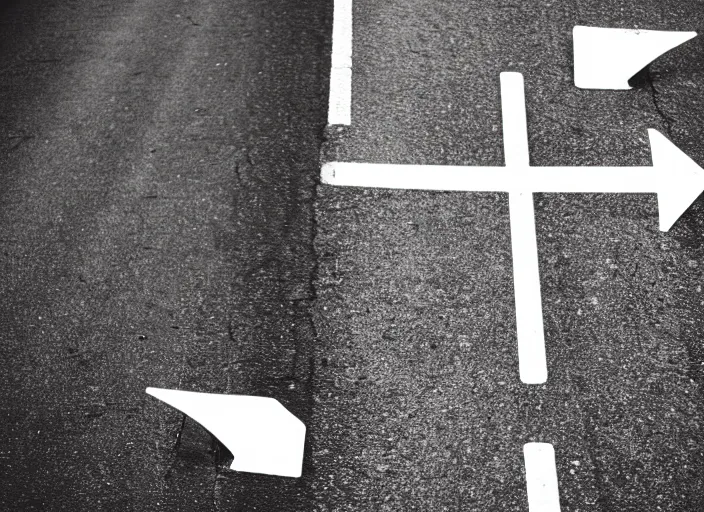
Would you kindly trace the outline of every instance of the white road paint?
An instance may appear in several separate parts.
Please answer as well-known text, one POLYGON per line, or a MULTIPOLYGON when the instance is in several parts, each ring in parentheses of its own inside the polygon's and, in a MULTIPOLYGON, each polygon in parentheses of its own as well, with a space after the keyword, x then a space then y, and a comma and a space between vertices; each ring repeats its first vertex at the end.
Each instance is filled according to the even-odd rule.
POLYGON ((529 151, 524 86, 524 82, 522 74, 515 72, 504 72, 500 74, 502 115, 505 163, 506 167, 529 167, 529 151))
MULTIPOLYGON (((547 370, 537 245, 533 197, 532 192, 509 192, 509 205, 512 248, 519 368, 521 381, 528 384, 540 384, 547 381, 547 370)), ((527 169, 529 165, 529 151, 523 76, 519 73, 501 73, 500 78, 505 164, 507 168, 527 169)))
POLYGON ((528 192, 511 192, 509 196, 509 203, 515 301, 517 338, 519 362, 519 373, 521 381, 527 384, 541 384, 546 382, 548 377, 544 333, 536 232, 534 216, 533 194, 528 192))
POLYGON ((384 164, 345 162, 331 162, 324 164, 321 170, 322 183, 338 186, 349 186, 447 191, 577 193, 657 193, 660 215, 660 230, 667 231, 704 189, 704 170, 655 129, 648 129, 654 166, 577 167, 563 166, 549 167, 526 166, 504 167, 384 164))
POLYGON ((628 80, 659 56, 696 36, 697 32, 681 32, 575 26, 573 30, 574 54, 574 78, 576 87, 588 89, 629 89, 628 80))
POLYGON ((552 444, 546 443, 526 443, 524 447, 524 455, 526 474, 527 493, 529 506, 529 512, 560 512, 558 482, 555 461, 555 454, 552 444))
POLYGON ((704 170, 656 130, 648 130, 653 162, 653 166, 615 167, 530 167, 523 79, 519 73, 501 73, 501 94, 506 165, 502 167, 380 164, 369 163, 331 162, 324 164, 321 170, 321 182, 329 185, 451 191, 485 191, 508 192, 510 212, 520 378, 526 384, 541 384, 547 381, 547 372, 537 246, 532 193, 656 193, 658 197, 660 229, 667 232, 704 189, 704 170))
POLYGON ((202 393, 154 388, 147 388, 146 392, 188 415, 217 437, 231 452, 234 457, 231 470, 289 477, 301 477, 306 428, 304 424, 276 400, 272 398, 240 395, 229 395, 202 393))
POLYGON ((351 125, 351 88, 352 66, 352 0, 334 0, 334 11, 332 41, 332 52, 329 99, 328 125, 351 125))

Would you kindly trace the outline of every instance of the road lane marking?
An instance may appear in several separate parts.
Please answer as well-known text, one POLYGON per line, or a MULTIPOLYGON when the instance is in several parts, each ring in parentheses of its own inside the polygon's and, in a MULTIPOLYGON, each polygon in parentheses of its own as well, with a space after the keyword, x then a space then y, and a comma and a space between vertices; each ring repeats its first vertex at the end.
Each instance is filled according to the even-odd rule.
POLYGON ((695 37, 697 32, 681 32, 575 26, 573 30, 574 60, 574 82, 577 87, 588 89, 612 89, 619 90, 631 88, 628 82, 635 74, 661 55, 695 37))
POLYGON ((539 270, 537 241, 534 214, 533 194, 528 192, 511 192, 509 196, 509 204, 516 319, 516 324, 520 380, 527 384, 541 384, 546 382, 548 374, 547 367, 539 270))
POLYGON ((655 129, 648 129, 654 166, 542 166, 508 167, 361 163, 357 162, 327 162, 321 168, 323 182, 330 185, 380 188, 449 191, 506 192, 518 191, 552 193, 657 193, 660 197, 659 206, 667 210, 663 224, 663 232, 672 226, 665 221, 674 221, 675 209, 682 213, 704 189, 704 170, 655 129))
POLYGON ((656 193, 658 197, 660 230, 667 232, 704 189, 704 170, 655 129, 648 129, 653 166, 600 166, 590 167, 560 166, 500 167, 363 163, 351 162, 327 162, 321 168, 321 183, 337 186, 348 186, 446 191, 576 193, 656 193))
POLYGON ((653 166, 611 167, 583 167, 569 166, 547 167, 529 166, 528 147, 522 77, 516 73, 502 73, 502 112, 509 112, 504 117, 506 165, 502 167, 389 164, 342 162, 328 162, 321 167, 321 182, 328 185, 452 191, 481 191, 509 192, 516 306, 517 338, 521 381, 530 384, 540 384, 547 380, 542 308, 532 193, 656 193, 658 197, 660 229, 666 232, 704 189, 704 170, 655 129, 648 129, 653 166))
POLYGON ((234 458, 230 469, 246 472, 291 477, 301 477, 306 428, 304 424, 274 398, 240 395, 227 395, 154 388, 146 388, 147 393, 181 411, 199 423, 223 443, 231 452, 234 458))
POLYGON ((529 151, 524 86, 524 81, 521 73, 513 72, 502 72, 500 75, 502 115, 505 167, 529 167, 529 151))
POLYGON ((553 444, 545 443, 528 443, 523 446, 526 475, 527 494, 529 506, 529 512, 560 512, 558 483, 553 444))
POLYGON ((351 125, 351 88, 352 66, 352 0, 334 0, 331 68, 329 98, 328 125, 351 125))
MULTIPOLYGON (((540 384, 547 381, 547 370, 538 256, 533 196, 531 192, 510 192, 509 197, 510 224, 512 248, 517 337, 519 360, 519 373, 521 381, 528 384, 540 384)), ((510 167, 525 168, 529 167, 529 150, 523 76, 519 73, 500 73, 505 166, 510 167)))

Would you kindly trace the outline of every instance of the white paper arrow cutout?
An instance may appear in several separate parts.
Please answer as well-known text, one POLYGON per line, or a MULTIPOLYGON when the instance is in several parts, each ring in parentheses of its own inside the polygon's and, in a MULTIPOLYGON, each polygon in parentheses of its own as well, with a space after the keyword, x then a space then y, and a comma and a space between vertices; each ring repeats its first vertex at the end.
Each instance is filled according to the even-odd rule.
POLYGON ((188 415, 217 437, 231 452, 235 456, 230 469, 246 472, 291 477, 301 477, 306 426, 274 398, 239 395, 223 395, 154 388, 147 388, 146 392, 188 415))
POLYGON ((575 26, 573 30, 574 52, 574 75, 575 85, 580 88, 591 89, 630 89, 628 82, 635 74, 661 55, 696 36, 697 32, 680 32, 575 26))
POLYGON ((542 384, 547 378, 537 250, 532 199, 532 192, 577 193, 657 193, 661 230, 667 231, 704 189, 704 170, 657 131, 648 129, 654 166, 612 167, 535 167, 529 165, 522 76, 517 73, 501 73, 501 88, 506 167, 378 164, 371 163, 331 162, 324 164, 321 170, 321 182, 329 185, 449 191, 484 191, 509 192, 517 331, 520 376, 523 383, 542 384))

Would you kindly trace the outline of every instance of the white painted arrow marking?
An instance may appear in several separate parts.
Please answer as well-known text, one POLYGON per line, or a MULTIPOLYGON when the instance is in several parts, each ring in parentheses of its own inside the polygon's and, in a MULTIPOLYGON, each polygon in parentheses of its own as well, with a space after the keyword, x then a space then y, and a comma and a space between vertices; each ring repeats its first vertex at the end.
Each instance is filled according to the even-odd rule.
POLYGON ((667 231, 704 189, 704 170, 656 130, 648 129, 654 166, 573 167, 569 166, 481 167, 459 166, 387 164, 343 162, 331 162, 324 164, 321 170, 321 181, 329 185, 448 191, 538 192, 549 193, 657 193, 660 212, 660 230, 667 231))
POLYGON ((529 512, 560 512, 558 482, 555 461, 554 447, 548 443, 526 443, 524 447, 524 455, 526 474, 527 493, 529 506, 529 512))
POLYGON ((301 477, 306 426, 278 401, 272 398, 240 395, 226 395, 153 388, 147 388, 146 392, 188 415, 217 437, 235 456, 230 468, 237 471, 292 477, 301 477))
POLYGON ((655 129, 648 130, 654 166, 614 167, 534 167, 529 165, 522 75, 515 73, 501 73, 506 166, 502 167, 384 164, 341 162, 325 163, 321 170, 321 182, 329 185, 452 191, 482 191, 509 192, 514 272, 520 380, 529 384, 540 384, 547 380, 543 323, 532 193, 656 193, 658 197, 660 229, 666 232, 704 189, 704 171, 655 129))
POLYGON ((679 32, 575 26, 573 30, 574 54, 574 78, 576 87, 588 89, 630 89, 628 82, 635 74, 661 55, 696 36, 697 32, 679 32))

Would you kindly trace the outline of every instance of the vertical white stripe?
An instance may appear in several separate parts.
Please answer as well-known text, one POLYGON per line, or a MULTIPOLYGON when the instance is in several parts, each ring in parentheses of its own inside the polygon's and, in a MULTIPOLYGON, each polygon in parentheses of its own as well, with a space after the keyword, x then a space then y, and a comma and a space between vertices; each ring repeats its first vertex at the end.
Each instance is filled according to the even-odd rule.
POLYGON ((351 85, 352 63, 352 0, 335 0, 334 7, 330 85, 328 125, 351 125, 351 85))
POLYGON ((527 125, 524 89, 524 82, 522 74, 514 72, 504 72, 500 73, 502 115, 505 162, 506 167, 529 167, 529 155, 527 125))
POLYGON ((332 68, 351 68, 352 44, 352 0, 335 0, 334 5, 332 43, 332 68))
MULTIPOLYGON (((532 193, 509 193, 509 205, 514 277, 517 335, 520 379, 528 384, 539 384, 547 381, 547 372, 542 307, 533 198, 532 193)), ((529 153, 523 77, 520 73, 504 73, 500 75, 505 162, 506 166, 524 168, 528 172, 529 162, 529 153)))
POLYGON ((552 444, 546 443, 526 443, 524 447, 524 455, 526 474, 527 493, 529 508, 529 512, 560 512, 558 482, 555 461, 555 454, 552 444))
POLYGON ((348 68, 332 68, 330 79, 330 94, 328 118, 328 125, 351 125, 351 78, 352 70, 348 68))
POLYGON ((547 381, 547 369, 543 325, 537 245, 534 215, 533 195, 529 192, 509 193, 510 224, 513 261, 513 265, 519 368, 520 380, 527 384, 541 384, 547 381))

